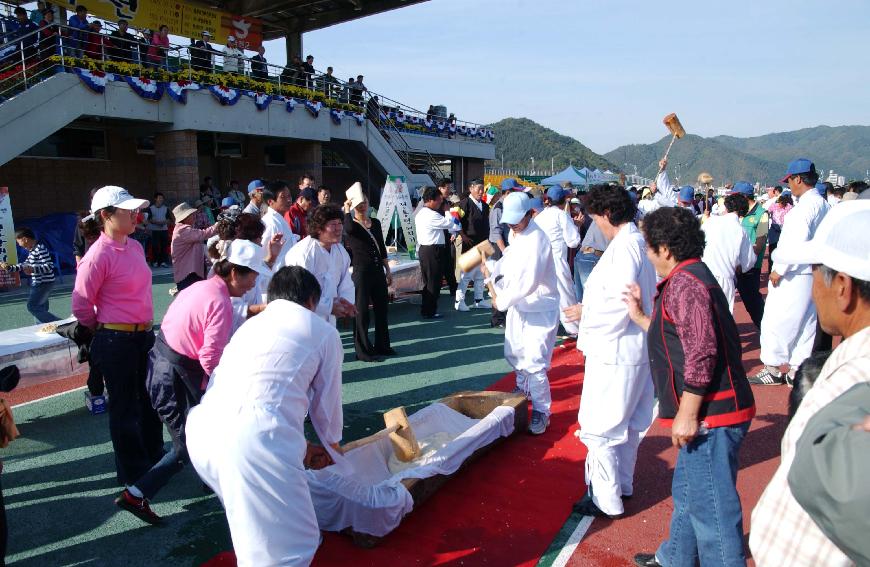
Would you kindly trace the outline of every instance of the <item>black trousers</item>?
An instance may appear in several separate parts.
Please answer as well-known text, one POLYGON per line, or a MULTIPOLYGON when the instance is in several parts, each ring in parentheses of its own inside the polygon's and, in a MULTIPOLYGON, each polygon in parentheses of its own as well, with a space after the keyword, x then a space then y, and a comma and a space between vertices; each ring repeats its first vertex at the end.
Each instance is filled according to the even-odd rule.
POLYGON ((388 305, 389 301, 388 288, 382 265, 372 266, 368 265, 360 266, 354 266, 352 279, 355 286, 355 306, 357 311, 354 328, 354 346, 357 354, 371 356, 384 353, 391 348, 390 343, 388 323, 388 305), (374 314, 375 337, 374 346, 369 339, 369 330, 370 318, 369 305, 372 305, 374 314))
POLYGON ((181 281, 177 282, 176 287, 178 292, 180 292, 191 285, 198 282, 204 279, 196 273, 192 272, 184 277, 181 281))
POLYGON ((444 267, 444 257, 447 253, 445 245, 421 245, 419 252, 421 270, 424 287, 423 287, 421 315, 425 317, 431 317, 437 313, 437 304, 440 293, 443 265, 444 267))
POLYGON ((152 405, 146 386, 146 376, 149 353, 155 341, 154 332, 121 332, 102 329, 96 331, 91 347, 90 359, 104 377, 109 396, 108 408, 110 434, 115 454, 118 478, 123 484, 132 485, 163 457, 163 425, 152 405))
POLYGON ((443 256, 442 274, 447 283, 451 298, 455 297, 458 285, 456 278, 456 248, 450 240, 448 235, 445 234, 445 253, 443 256))
POLYGON ((169 246, 169 235, 168 230, 153 230, 151 234, 152 258, 152 263, 166 263, 168 259, 167 251, 169 246))
POLYGON ((760 291, 760 279, 761 273, 759 268, 755 268, 736 276, 736 288, 755 326, 760 329, 761 322, 764 310, 764 300, 760 291))

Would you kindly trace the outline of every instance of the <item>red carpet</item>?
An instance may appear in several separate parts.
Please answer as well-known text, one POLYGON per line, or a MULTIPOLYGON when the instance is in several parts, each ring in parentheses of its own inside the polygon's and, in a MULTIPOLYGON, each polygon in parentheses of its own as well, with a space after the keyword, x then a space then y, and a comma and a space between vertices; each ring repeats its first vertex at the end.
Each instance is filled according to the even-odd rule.
MULTIPOLYGON (((570 514, 572 504, 583 495, 582 463, 586 451, 574 435, 580 390, 581 356, 571 343, 563 347, 557 347, 550 376, 553 400, 550 426, 544 435, 536 437, 520 432, 477 460, 471 467, 460 472, 418 509, 409 514, 395 531, 384 538, 378 547, 368 550, 355 547, 349 537, 327 533, 313 563, 320 567, 339 565, 433 565, 535 565, 546 550, 570 514)), ((225 552, 206 564, 210 567, 229 567, 235 564, 232 555, 225 552)), ((490 387, 494 390, 511 391, 516 383, 511 373, 490 387)))

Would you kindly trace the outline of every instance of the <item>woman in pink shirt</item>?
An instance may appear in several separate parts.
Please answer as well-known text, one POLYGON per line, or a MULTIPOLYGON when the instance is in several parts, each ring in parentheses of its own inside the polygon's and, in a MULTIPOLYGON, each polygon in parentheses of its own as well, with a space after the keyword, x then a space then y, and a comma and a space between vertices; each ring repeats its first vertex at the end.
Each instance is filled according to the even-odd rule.
POLYGON ((222 257, 214 266, 215 275, 206 280, 193 283, 187 292, 179 294, 170 306, 163 320, 154 346, 150 353, 146 383, 152 405, 168 428, 172 439, 172 449, 122 493, 122 499, 131 506, 123 506, 148 523, 157 524, 162 519, 149 509, 147 514, 134 505, 141 500, 147 503, 188 460, 184 430, 188 410, 200 401, 210 374, 217 365, 231 334, 233 317, 230 297, 240 297, 253 287, 258 274, 271 274, 269 268, 265 265, 263 251, 260 246, 245 240, 222 241, 222 257))
MULTIPOLYGON (((123 187, 107 186, 99 189, 92 198, 90 213, 102 227, 99 237, 89 248, 79 264, 72 296, 72 311, 80 324, 95 331, 90 350, 90 361, 104 377, 109 396, 108 404, 109 426, 119 481, 127 485, 132 484, 164 456, 162 425, 147 396, 145 383, 148 355, 154 343, 152 291, 152 276, 141 244, 129 236, 134 232, 137 211, 148 205, 148 201, 134 198, 123 187)), ((150 512, 146 501, 129 503, 141 513, 150 512)), ((118 498, 115 503, 123 507, 129 504, 118 498)))
POLYGON ((167 25, 160 25, 158 32, 153 34, 150 45, 148 46, 147 57, 149 65, 153 67, 162 68, 168 70, 167 55, 169 47, 169 30, 167 25))
POLYGON ((205 279, 205 240, 217 233, 218 227, 217 223, 205 229, 200 229, 193 227, 198 209, 185 202, 183 202, 173 209, 172 214, 176 222, 170 246, 174 277, 179 293, 194 283, 205 279))

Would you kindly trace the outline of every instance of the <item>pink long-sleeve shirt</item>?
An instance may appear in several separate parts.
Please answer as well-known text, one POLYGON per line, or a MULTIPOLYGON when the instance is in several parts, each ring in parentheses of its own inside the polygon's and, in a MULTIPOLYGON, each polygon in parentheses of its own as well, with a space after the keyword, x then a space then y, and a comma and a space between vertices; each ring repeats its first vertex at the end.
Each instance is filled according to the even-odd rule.
POLYGON ((82 325, 92 328, 98 323, 132 324, 149 322, 153 320, 152 275, 141 244, 132 238, 127 238, 125 244, 119 244, 102 232, 100 237, 92 244, 79 264, 72 296, 72 313, 82 325))
POLYGON ((206 280, 197 282, 178 294, 170 306, 161 324, 161 331, 166 342, 177 353, 198 361, 208 377, 218 364, 224 349, 228 342, 232 331, 233 312, 228 287, 222 278, 214 276, 206 280))
POLYGON ((174 278, 175 283, 180 282, 190 274, 195 273, 201 277, 205 278, 205 248, 204 241, 217 233, 217 224, 205 229, 197 229, 190 225, 180 223, 175 225, 170 248, 173 266, 174 278))

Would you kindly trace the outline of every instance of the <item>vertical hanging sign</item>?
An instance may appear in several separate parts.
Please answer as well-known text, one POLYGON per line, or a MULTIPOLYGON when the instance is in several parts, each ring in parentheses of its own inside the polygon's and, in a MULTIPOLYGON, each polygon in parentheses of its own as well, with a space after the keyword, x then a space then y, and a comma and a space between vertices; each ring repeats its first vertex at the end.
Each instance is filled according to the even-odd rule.
MULTIPOLYGON (((0 262, 8 264, 17 264, 18 262, 12 211, 8 187, 0 187, 0 262)), ((19 274, 16 272, 8 272, 5 270, 0 270, 0 288, 16 287, 20 285, 19 274)))
POLYGON ((403 176, 388 176, 382 192, 381 201, 377 216, 380 221, 385 241, 388 231, 393 223, 393 219, 397 217, 404 235, 409 254, 414 258, 416 251, 416 234, 412 216, 413 209, 407 185, 403 176))

